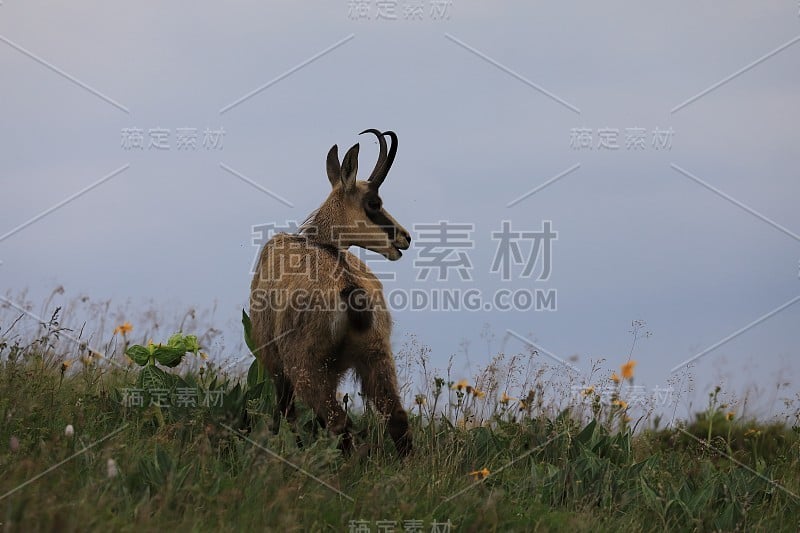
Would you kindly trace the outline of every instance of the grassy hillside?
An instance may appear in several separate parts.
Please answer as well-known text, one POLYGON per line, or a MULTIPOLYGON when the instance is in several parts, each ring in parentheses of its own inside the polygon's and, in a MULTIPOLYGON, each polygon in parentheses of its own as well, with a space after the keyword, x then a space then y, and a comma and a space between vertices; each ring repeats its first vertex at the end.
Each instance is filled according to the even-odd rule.
MULTIPOLYGON (((544 375, 536 373, 525 398, 512 398, 484 379, 481 386, 441 378, 421 367, 427 387, 410 401, 416 452, 405 461, 398 460, 378 416, 346 397, 357 431, 358 453, 342 458, 335 441, 317 429, 305 410, 296 426, 271 427, 272 389, 254 374, 238 379, 190 352, 173 368, 160 364, 148 372, 121 354, 102 356, 79 344, 71 350, 57 348, 58 327, 51 322, 33 341, 0 342, 0 528, 4 531, 164 530, 413 531, 534 531, 749 530, 797 531, 800 526, 800 443, 797 428, 739 419, 711 395, 708 409, 688 422, 660 430, 650 418, 632 419, 622 390, 608 402, 591 386, 577 396, 562 391, 571 403, 554 408, 544 375)), ((401 370, 426 365, 425 359, 401 362, 401 370)), ((632 368, 623 369, 612 384, 632 378, 632 368)))

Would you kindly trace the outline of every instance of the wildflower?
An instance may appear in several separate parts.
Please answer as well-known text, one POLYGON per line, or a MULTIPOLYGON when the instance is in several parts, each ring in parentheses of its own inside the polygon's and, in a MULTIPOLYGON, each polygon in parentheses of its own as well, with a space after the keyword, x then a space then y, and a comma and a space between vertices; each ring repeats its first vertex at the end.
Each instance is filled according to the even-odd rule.
POLYGON ((627 409, 628 405, 628 403, 623 400, 621 400, 617 399, 612 402, 612 405, 616 405, 617 406, 621 408, 619 409, 627 409))
POLYGON ((463 379, 451 385, 451 389, 454 390, 460 391, 469 387, 467 379, 463 379))
POLYGON ((415 403, 420 406, 425 405, 426 403, 426 396, 422 394, 417 394, 415 397, 415 403))
POLYGON ((475 387, 472 391, 473 396, 476 398, 483 398, 485 397, 485 393, 482 391, 476 388, 475 387))
POLYGON ((202 360, 207 360, 209 356, 208 355, 206 352, 199 352, 199 355, 202 360))
POLYGON ((726 414, 726 419, 729 421, 733 420, 734 416, 735 418, 735 413, 731 411, 726 414))
POLYGON ((583 396, 588 396, 594 392, 595 390, 594 386, 589 386, 582 391, 583 396))
POLYGON ((619 383, 620 382, 620 378, 617 374, 616 372, 613 372, 610 379, 615 383, 619 383))
POLYGON ((622 378, 629 380, 633 379, 634 374, 633 370, 637 363, 632 360, 630 360, 621 366, 621 370, 622 378))
POLYGON ((481 480, 487 478, 490 474, 490 470, 489 472, 488 468, 484 467, 483 469, 477 470, 469 473, 468 475, 470 475, 474 477, 476 481, 481 480))
POLYGON ((504 392, 499 400, 501 404, 506 405, 513 399, 512 397, 508 396, 506 392, 504 392))
POLYGON ((133 327, 131 323, 126 321, 122 324, 116 327, 113 332, 114 334, 121 333, 122 335, 126 335, 132 331, 133 327))
POLYGON ((72 361, 66 360, 62 362, 61 367, 61 372, 62 374, 66 372, 72 364, 72 361))
POLYGON ((69 438, 73 437, 74 433, 74 429, 73 425, 69 424, 68 424, 65 429, 65 436, 69 438))
POLYGON ((626 423, 627 423, 631 422, 632 418, 630 416, 626 415, 623 418, 623 422, 626 423))
POLYGON ((112 457, 107 460, 107 477, 110 479, 116 477, 119 473, 118 466, 116 462, 112 457))

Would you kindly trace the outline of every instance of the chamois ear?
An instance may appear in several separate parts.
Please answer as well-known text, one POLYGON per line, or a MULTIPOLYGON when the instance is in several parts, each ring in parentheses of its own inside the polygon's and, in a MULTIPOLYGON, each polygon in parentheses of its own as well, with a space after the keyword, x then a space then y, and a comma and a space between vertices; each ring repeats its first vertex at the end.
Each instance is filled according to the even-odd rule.
POLYGON ((345 155, 342 162, 341 169, 341 182, 344 190, 349 191, 355 184, 358 167, 358 162, 359 144, 357 143, 351 147, 345 155))
POLYGON ((335 143, 329 151, 327 157, 326 164, 327 176, 333 188, 341 181, 341 168, 338 156, 338 147, 335 143))

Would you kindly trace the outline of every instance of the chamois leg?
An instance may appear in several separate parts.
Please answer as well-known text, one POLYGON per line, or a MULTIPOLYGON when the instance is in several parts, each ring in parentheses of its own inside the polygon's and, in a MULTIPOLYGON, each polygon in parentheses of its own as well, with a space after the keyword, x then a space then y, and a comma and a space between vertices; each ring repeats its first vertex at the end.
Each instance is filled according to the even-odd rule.
POLYGON ((294 398, 294 388, 291 382, 281 371, 272 375, 276 391, 276 406, 273 418, 274 433, 279 430, 281 418, 285 417, 290 423, 295 421, 296 417, 294 398))
POLYGON ((338 383, 338 376, 330 375, 318 375, 316 381, 304 380, 298 380, 295 385, 297 396, 312 409, 323 426, 334 436, 341 436, 340 449, 346 454, 352 453, 353 445, 351 433, 352 422, 336 398, 336 387, 338 383))
POLYGON ((356 371, 362 383, 362 391, 367 399, 371 400, 379 412, 388 418, 388 431, 394 442, 400 456, 405 457, 413 450, 412 438, 409 426, 407 413, 403 408, 400 400, 396 378, 396 372, 392 357, 391 352, 385 352, 380 357, 372 358, 365 364, 357 366, 356 371))

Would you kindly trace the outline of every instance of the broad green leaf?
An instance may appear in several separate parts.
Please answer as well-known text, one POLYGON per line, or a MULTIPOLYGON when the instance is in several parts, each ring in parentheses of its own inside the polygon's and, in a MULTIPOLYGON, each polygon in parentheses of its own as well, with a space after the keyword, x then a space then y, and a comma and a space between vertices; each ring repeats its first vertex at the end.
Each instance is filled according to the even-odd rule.
POLYGON ((596 420, 592 420, 578 435, 575 440, 584 444, 588 444, 594 434, 596 425, 597 425, 596 420))
POLYGON ((154 348, 154 356, 157 362, 168 367, 174 367, 181 363, 182 358, 186 352, 182 343, 177 347, 160 345, 154 348))
POLYGON ((159 368, 153 365, 147 365, 142 368, 139 377, 139 386, 147 391, 169 389, 171 384, 168 374, 159 368))
POLYGON ((183 341, 187 352, 191 352, 196 355, 200 350, 200 346, 197 337, 194 335, 187 335, 183 337, 183 341))
POLYGON ((247 384, 248 388, 253 388, 264 380, 259 380, 259 367, 260 363, 258 359, 254 358, 253 362, 252 362, 248 371, 247 378, 247 384))
POLYGON ((263 392, 264 387, 266 383, 262 382, 252 387, 248 386, 245 397, 245 400, 254 400, 260 398, 263 392))
POLYGON ((169 338, 167 342, 167 346, 173 348, 182 350, 182 354, 183 353, 187 352, 184 337, 181 333, 176 333, 169 338))
POLYGON ((256 355, 256 347, 255 343, 252 338, 252 324, 250 318, 247 314, 243 308, 242 313, 242 322, 244 329, 244 336, 246 344, 254 356, 256 355))
POLYGON ((125 353, 138 365, 143 366, 147 364, 149 360, 151 353, 149 349, 143 346, 139 345, 132 345, 127 349, 125 353))

